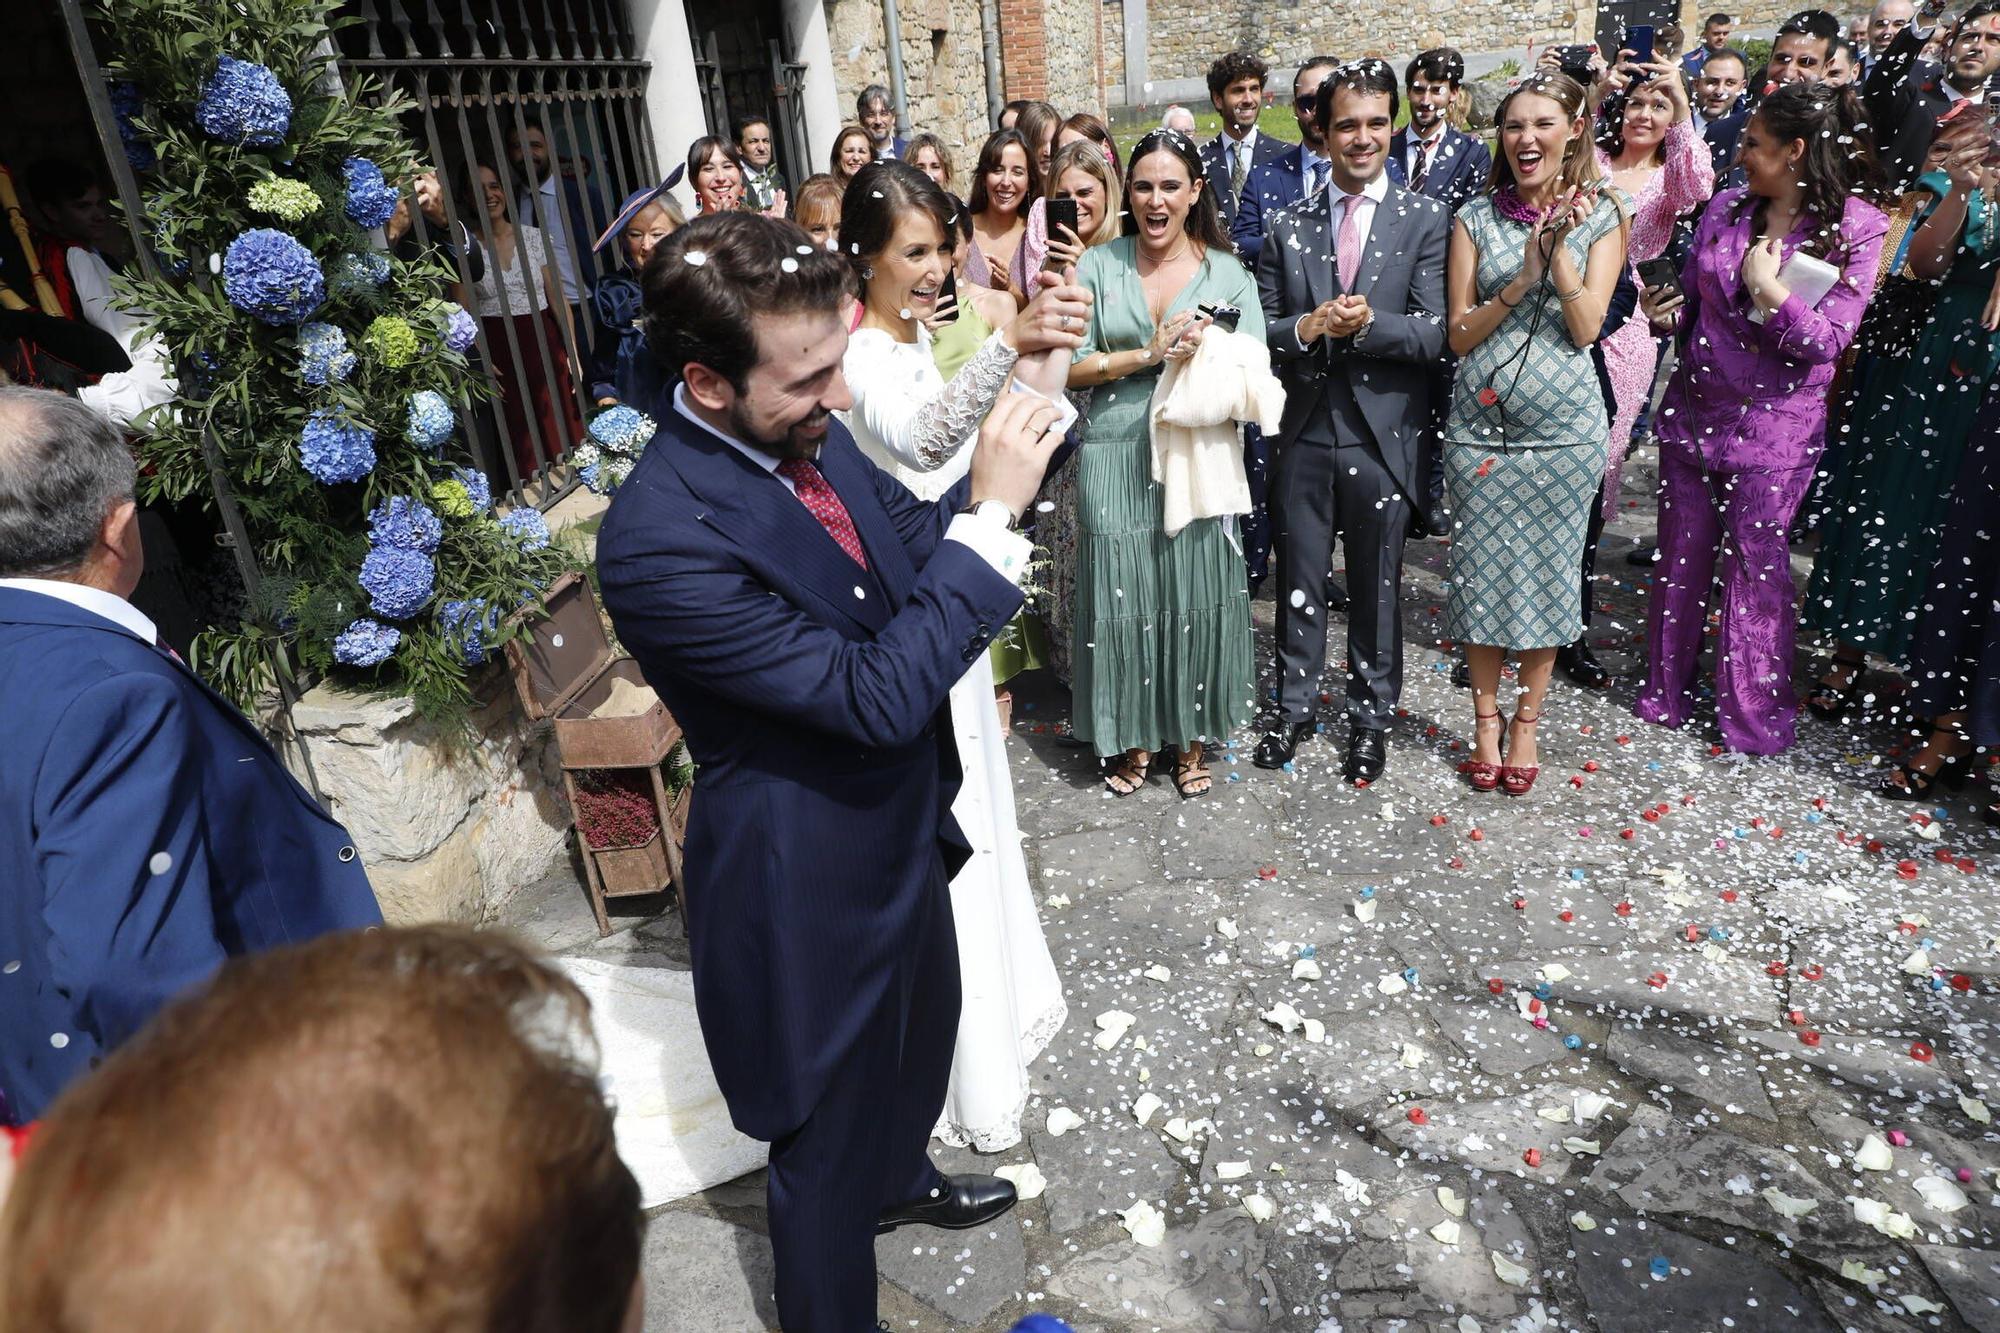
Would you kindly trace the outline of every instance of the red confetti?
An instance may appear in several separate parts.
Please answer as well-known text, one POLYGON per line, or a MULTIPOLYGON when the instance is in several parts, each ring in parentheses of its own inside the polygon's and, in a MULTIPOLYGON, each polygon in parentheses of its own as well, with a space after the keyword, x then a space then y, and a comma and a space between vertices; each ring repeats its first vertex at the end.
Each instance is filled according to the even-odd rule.
POLYGON ((1467 836, 1469 840, 1477 842, 1483 841, 1485 836, 1482 829, 1476 827, 1469 830, 1467 836))
POLYGON ((1820 797, 1814 797, 1811 803, 1814 809, 1818 811, 1824 811, 1829 807, 1826 798, 1820 797))
POLYGON ((1739 895, 1737 891, 1733 890, 1723 890, 1720 895, 1721 900, 1726 903, 1733 903, 1738 901, 1739 895))
POLYGON ((1788 968, 1786 963, 1781 960, 1771 960, 1766 967, 1767 975, 1774 977, 1781 977, 1787 974, 1788 968))
POLYGON ((1533 1169, 1538 1169, 1542 1164, 1543 1156, 1540 1149, 1531 1147, 1524 1152, 1523 1159, 1527 1166, 1533 1169))
POLYGON ((1816 1047, 1820 1044, 1821 1036, 1817 1031, 1805 1030, 1799 1033, 1801 1042, 1810 1047, 1816 1047))
POLYGON ((1632 915, 1634 908, 1632 903, 1628 901, 1622 901, 1615 905, 1614 910, 1615 914, 1622 918, 1632 915))
POLYGON ((1484 406, 1494 406, 1500 401, 1498 391, 1488 386, 1480 389, 1477 396, 1480 403, 1484 406))
POLYGON ((1703 934, 1702 928, 1695 924, 1689 923, 1683 927, 1685 941, 1690 942, 1695 942, 1701 938, 1703 934))
POLYGON ((1574 917, 1573 911, 1565 909, 1558 914, 1560 922, 1569 923, 1573 921, 1574 917))
POLYGON ((1975 859, 1967 857, 1958 860, 1955 864, 1956 869, 1964 873, 1974 873, 1978 867, 1975 859))
POLYGON ((1528 910, 1528 900, 1525 898, 1516 898, 1514 901, 1514 910, 1518 912, 1524 912, 1528 910))
MULTIPOLYGON (((1483 478, 1489 476, 1493 465, 1496 460, 1490 457, 1480 464, 1476 470, 1476 476, 1483 478)), ((1485 392, 1492 392, 1488 390, 1485 392)))
POLYGON ((1429 1118, 1423 1107, 1412 1107, 1407 1113, 1407 1117, 1410 1123, 1419 1126, 1423 1126, 1429 1124, 1429 1118))
POLYGON ((1448 868, 1455 870, 1460 870, 1464 869, 1465 864, 1462 858, 1457 856, 1453 856, 1447 861, 1448 868))
POLYGON ((1264 866, 1259 868, 1257 872, 1260 879, 1267 880, 1273 880, 1277 877, 1278 871, 1275 866, 1264 866))
POLYGON ((1972 988, 1972 979, 1964 974, 1953 974, 1949 980, 1949 984, 1954 991, 1967 992, 1972 988))
POLYGON ((1584 763, 1583 768, 1586 773, 1594 773, 1599 771, 1600 766, 1596 760, 1589 760, 1584 763))
POLYGON ((1623 745, 1627 745, 1631 743, 1631 737, 1628 735, 1620 735, 1615 738, 1617 744, 1623 745))
POLYGON ((1504 981, 1500 978, 1495 977, 1488 980, 1487 987, 1491 993, 1497 996, 1504 993, 1506 986, 1504 981))
POLYGON ((1573 775, 1568 779, 1569 785, 1580 790, 1584 783, 1584 778, 1580 775, 1573 775))
POLYGON ((1441 827, 1445 825, 1449 822, 1448 817, 1442 814, 1435 814, 1429 818, 1430 825, 1434 827, 1441 827))
POLYGON ((1657 823, 1661 817, 1660 813, 1652 808, 1642 812, 1641 818, 1645 821, 1651 823, 1657 823))
POLYGON ((1798 976, 1807 981, 1818 981, 1824 976, 1824 970, 1821 965, 1813 964, 1799 970, 1798 976))
POLYGON ((1655 971, 1647 977, 1647 984, 1656 989, 1662 989, 1669 983, 1668 973, 1661 971, 1655 971))
POLYGON ((1915 861, 1906 859, 1898 862, 1896 872, 1899 877, 1906 880, 1914 880, 1918 874, 1918 867, 1915 861))
POLYGON ((1773 828, 1770 833, 1770 837, 1774 839, 1782 839, 1785 835, 1785 829, 1781 826, 1773 828))
POLYGON ((1805 1010, 1798 1008, 1793 1008, 1788 1011, 1786 1020, 1794 1026, 1804 1026, 1806 1019, 1805 1010))
POLYGON ((1920 1041, 1912 1044, 1909 1050, 1910 1056, 1919 1062, 1929 1062, 1933 1057, 1935 1051, 1926 1043, 1920 1041))
POLYGON ((1866 850, 1871 853, 1878 853, 1882 851, 1885 845, 1881 840, 1875 839, 1868 839, 1865 845, 1866 850))

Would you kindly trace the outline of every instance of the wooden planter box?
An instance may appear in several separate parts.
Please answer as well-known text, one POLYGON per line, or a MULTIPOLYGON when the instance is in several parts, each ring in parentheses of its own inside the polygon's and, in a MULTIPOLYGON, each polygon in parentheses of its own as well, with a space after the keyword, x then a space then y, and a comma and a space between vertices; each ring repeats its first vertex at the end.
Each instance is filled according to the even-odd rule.
POLYGON ((637 847, 594 848, 578 833, 600 936, 611 933, 604 900, 673 890, 685 914, 680 854, 685 835, 688 790, 670 798, 662 767, 681 736, 680 728, 656 697, 642 713, 620 716, 598 716, 617 682, 626 681, 649 693, 635 661, 614 655, 588 582, 577 574, 566 574, 549 589, 545 613, 536 616, 532 608, 515 614, 524 631, 506 644, 507 658, 522 708, 532 720, 550 719, 573 812, 577 807, 576 773, 594 770, 648 770, 660 831, 637 847))

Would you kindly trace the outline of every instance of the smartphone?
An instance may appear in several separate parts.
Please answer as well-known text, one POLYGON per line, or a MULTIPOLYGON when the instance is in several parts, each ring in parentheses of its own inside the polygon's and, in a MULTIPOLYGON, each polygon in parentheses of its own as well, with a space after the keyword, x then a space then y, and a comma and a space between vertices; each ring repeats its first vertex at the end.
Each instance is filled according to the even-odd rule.
POLYGON ((1241 309, 1221 303, 1200 303, 1197 308, 1199 312, 1207 317, 1213 324, 1227 332, 1234 332, 1240 323, 1241 309))
MULTIPOLYGON (((1048 234, 1052 240, 1060 236, 1060 228, 1067 227, 1073 234, 1079 231, 1079 212, 1077 202, 1072 198, 1050 198, 1047 202, 1046 211, 1048 234)), ((1051 255, 1044 260, 1043 271, 1054 271, 1060 267, 1061 260, 1051 255)))
POLYGON ((957 303, 957 292, 956 275, 954 270, 948 270, 939 289, 938 303, 941 307, 949 304, 949 313, 943 317, 943 322, 949 323, 956 322, 959 316, 959 309, 957 303))
POLYGON ((1587 88, 1597 81, 1597 71, 1590 67, 1590 58, 1597 54, 1597 48, 1590 45, 1556 46, 1556 68, 1587 88))
POLYGON ((1647 64, 1654 60, 1655 38, 1655 27, 1651 25, 1630 25, 1625 28, 1622 49, 1632 53, 1632 63, 1647 64))
POLYGON ((1671 259, 1664 256, 1641 262, 1637 266, 1642 286, 1646 288, 1660 288, 1678 295, 1684 295, 1681 287, 1679 272, 1671 259))

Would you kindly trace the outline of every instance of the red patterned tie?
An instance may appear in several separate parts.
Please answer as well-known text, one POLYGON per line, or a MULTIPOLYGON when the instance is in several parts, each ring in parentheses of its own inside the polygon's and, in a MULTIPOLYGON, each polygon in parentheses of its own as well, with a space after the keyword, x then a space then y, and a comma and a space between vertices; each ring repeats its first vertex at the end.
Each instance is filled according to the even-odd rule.
POLYGON ((868 565, 857 531, 847 509, 812 461, 794 458, 781 461, 776 468, 777 473, 793 483, 797 498, 807 508, 842 549, 865 570, 868 565))

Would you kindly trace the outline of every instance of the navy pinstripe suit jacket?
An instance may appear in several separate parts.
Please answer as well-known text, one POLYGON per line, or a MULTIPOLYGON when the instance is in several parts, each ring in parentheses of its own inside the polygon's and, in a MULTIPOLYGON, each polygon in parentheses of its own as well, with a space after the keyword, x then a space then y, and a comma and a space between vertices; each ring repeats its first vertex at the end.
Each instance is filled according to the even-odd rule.
POLYGON ((705 1041, 736 1126, 756 1138, 775 1139, 800 1125, 820 1095, 907 953, 928 894, 942 894, 970 850, 948 812, 960 778, 947 707, 948 691, 1023 603, 1020 591, 968 547, 941 537, 970 490, 965 481, 936 503, 920 501, 866 459, 836 422, 817 463, 851 515, 868 558, 867 571, 850 559, 781 481, 669 407, 657 435, 612 503, 598 541, 598 565, 606 604, 621 640, 685 730, 699 771, 690 812, 685 870, 696 995, 705 1041))

